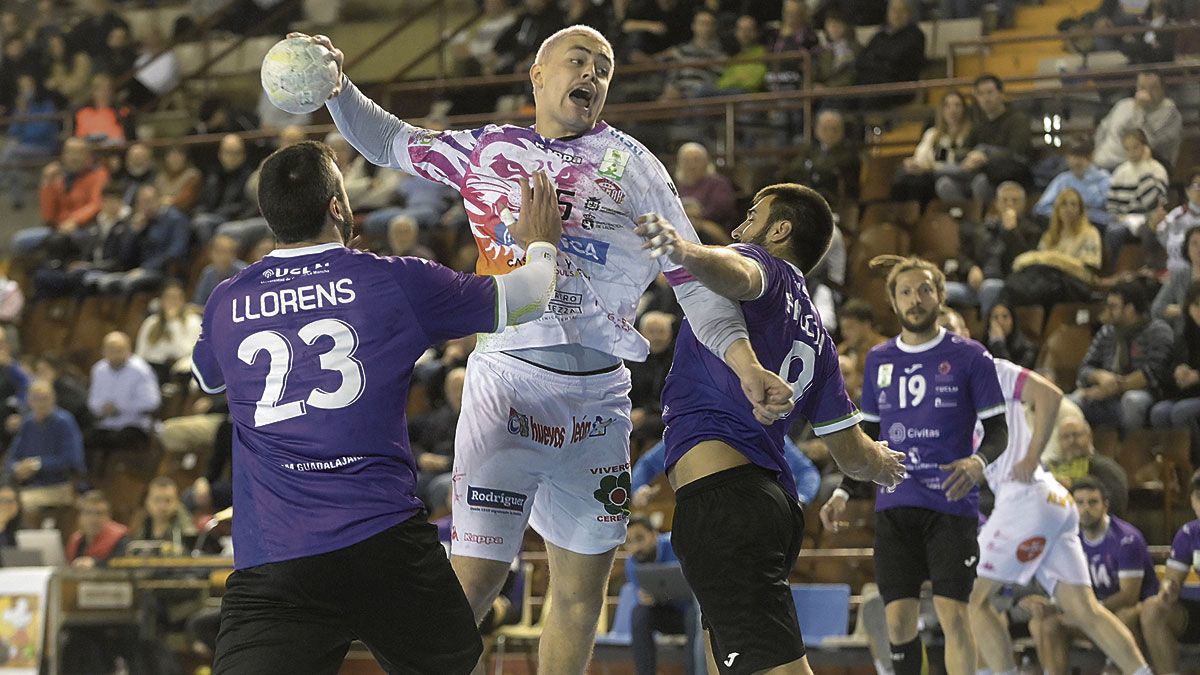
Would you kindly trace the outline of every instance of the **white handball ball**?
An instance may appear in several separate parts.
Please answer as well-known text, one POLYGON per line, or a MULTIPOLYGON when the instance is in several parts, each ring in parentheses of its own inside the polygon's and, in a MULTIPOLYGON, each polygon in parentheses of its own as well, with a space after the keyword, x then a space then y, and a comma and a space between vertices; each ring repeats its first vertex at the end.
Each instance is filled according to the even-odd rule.
POLYGON ((305 38, 290 38, 279 41, 271 48, 263 59, 261 70, 261 84, 269 99, 279 109, 292 114, 306 114, 311 113, 323 106, 338 84, 337 66, 330 57, 331 52, 323 46, 314 43, 305 38))

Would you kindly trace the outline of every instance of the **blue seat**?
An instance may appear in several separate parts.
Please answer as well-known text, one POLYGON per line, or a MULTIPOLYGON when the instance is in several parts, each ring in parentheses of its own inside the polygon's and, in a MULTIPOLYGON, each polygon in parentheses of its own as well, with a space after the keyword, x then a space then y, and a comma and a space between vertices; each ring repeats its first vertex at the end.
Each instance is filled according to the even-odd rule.
POLYGON ((621 588, 612 626, 609 632, 597 635, 596 640, 596 645, 623 646, 631 646, 632 621, 633 611, 638 601, 635 586, 630 583, 625 583, 621 588))
POLYGON ((799 623, 805 644, 817 648, 826 637, 847 635, 849 619, 850 586, 846 584, 793 584, 791 588, 799 623))

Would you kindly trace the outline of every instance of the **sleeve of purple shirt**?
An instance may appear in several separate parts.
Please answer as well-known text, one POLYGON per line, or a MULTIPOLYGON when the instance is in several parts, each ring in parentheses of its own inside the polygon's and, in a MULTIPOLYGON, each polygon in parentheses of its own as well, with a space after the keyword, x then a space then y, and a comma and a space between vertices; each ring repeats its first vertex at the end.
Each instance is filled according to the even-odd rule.
POLYGON ((413 257, 384 258, 392 264, 390 271, 411 306, 413 314, 432 344, 479 332, 493 332, 504 327, 498 314, 496 281, 491 277, 459 272, 432 261, 413 257))
MULTIPOLYGON (((220 302, 208 302, 202 316, 200 336, 193 349, 192 360, 192 371, 201 389, 208 394, 217 394, 223 392, 225 388, 225 380, 211 342, 212 328, 212 313, 220 302)), ((210 300, 216 296, 224 286, 220 284, 210 297, 210 300)))
MULTIPOLYGON (((994 362, 981 346, 979 352, 971 359, 969 382, 971 399, 977 414, 981 419, 986 419, 1005 412, 1005 400, 999 384, 994 362)), ((864 399, 866 394, 866 388, 864 382, 864 399)))

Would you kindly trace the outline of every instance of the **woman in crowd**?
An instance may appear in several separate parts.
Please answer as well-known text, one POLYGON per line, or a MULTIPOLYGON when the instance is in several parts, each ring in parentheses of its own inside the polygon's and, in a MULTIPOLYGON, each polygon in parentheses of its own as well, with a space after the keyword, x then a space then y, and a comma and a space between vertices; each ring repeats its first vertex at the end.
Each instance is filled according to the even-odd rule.
POLYGON ((1104 235, 1105 254, 1110 268, 1115 266, 1122 247, 1126 244, 1141 239, 1149 247, 1149 240, 1154 237, 1153 229, 1147 222, 1150 214, 1165 203, 1169 178, 1166 170, 1160 162, 1153 158, 1147 135, 1141 128, 1134 128, 1125 132, 1122 138, 1127 160, 1116 167, 1111 178, 1107 209, 1113 218, 1104 235))
MULTIPOLYGON (((39 119, 14 120, 9 126, 7 143, 0 146, 0 191, 6 191, 15 210, 22 209, 32 189, 36 167, 29 164, 52 157, 56 152, 59 123, 57 118, 43 117, 39 119)), ((26 72, 17 75, 17 92, 13 113, 17 116, 50 116, 59 110, 53 99, 34 74, 26 72)))
POLYGON ((185 148, 179 145, 173 145, 166 151, 162 169, 157 175, 155 182, 165 203, 173 206, 189 214, 198 201, 203 180, 203 176, 192 162, 185 148))
MULTIPOLYGON (((1156 429, 1185 428, 1190 431, 1193 464, 1200 463, 1200 281, 1194 281, 1189 285, 1186 295, 1181 329, 1176 338, 1172 372, 1168 382, 1168 398, 1155 404, 1150 413, 1151 426, 1156 429)), ((1191 241, 1200 237, 1190 237, 1191 241)))
POLYGON ((158 311, 146 318, 139 329, 135 352, 153 367, 161 384, 169 381, 172 372, 188 372, 190 368, 190 355, 199 337, 201 329, 200 317, 188 308, 183 286, 176 281, 172 280, 165 283, 160 294, 158 311))
POLYGON ((987 346, 992 355, 998 358, 1003 358, 1026 368, 1034 369, 1039 349, 1020 329, 1016 314, 1003 302, 999 302, 991 308, 986 318, 987 332, 987 346))
POLYGON ((934 126, 925 131, 913 155, 905 159, 902 168, 892 186, 892 199, 896 201, 917 201, 924 205, 935 196, 935 183, 939 176, 960 173, 959 164, 971 148, 965 143, 972 127, 970 113, 966 99, 961 93, 951 90, 944 95, 937 110, 934 126))
POLYGON ((1013 272, 1006 281, 1003 298, 1012 306, 1038 304, 1048 306, 1061 302, 1082 302, 1090 299, 1092 286, 1102 262, 1101 239, 1099 232, 1088 220, 1081 195, 1074 188, 1066 188, 1059 195, 1054 204, 1049 227, 1040 239, 1037 250, 1021 254, 1013 261, 1013 272))
POLYGON ((91 79, 93 70, 90 58, 85 52, 72 48, 62 33, 52 33, 46 42, 43 70, 46 74, 44 81, 46 88, 60 96, 65 103, 76 105, 85 102, 89 96, 91 79))
POLYGON ((1177 332, 1182 329, 1187 308, 1186 297, 1189 287, 1200 280, 1200 226, 1188 231, 1180 246, 1182 255, 1190 264, 1187 268, 1177 269, 1170 273, 1167 280, 1155 298, 1150 311, 1154 317, 1164 319, 1173 325, 1177 332))

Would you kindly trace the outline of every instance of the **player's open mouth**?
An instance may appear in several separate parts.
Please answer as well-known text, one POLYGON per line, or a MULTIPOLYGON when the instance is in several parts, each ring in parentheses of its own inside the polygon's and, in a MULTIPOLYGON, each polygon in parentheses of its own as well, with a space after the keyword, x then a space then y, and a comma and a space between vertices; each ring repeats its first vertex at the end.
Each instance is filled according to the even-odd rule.
POLYGON ((578 105, 585 109, 590 111, 590 107, 595 93, 585 87, 578 87, 569 92, 569 98, 578 105))

